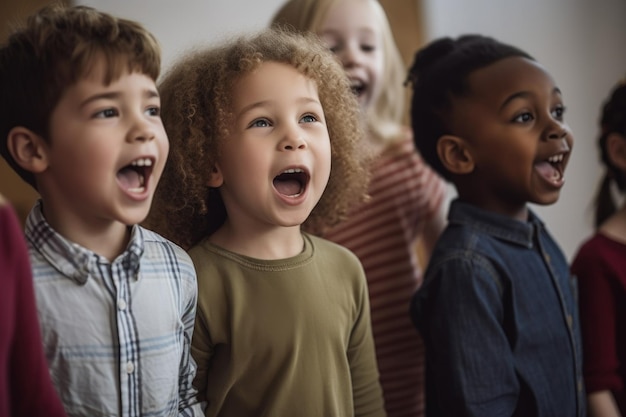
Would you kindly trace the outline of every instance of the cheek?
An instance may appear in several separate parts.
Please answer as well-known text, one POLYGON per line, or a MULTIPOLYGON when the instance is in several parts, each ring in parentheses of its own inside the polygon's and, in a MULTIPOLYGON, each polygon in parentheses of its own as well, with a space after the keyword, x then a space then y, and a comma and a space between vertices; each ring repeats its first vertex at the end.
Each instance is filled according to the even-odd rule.
POLYGON ((370 79, 373 101, 375 101, 383 88, 385 73, 384 63, 381 58, 372 62, 370 66, 370 79))
POLYGON ((327 182, 328 181, 332 167, 331 159, 332 160, 330 143, 323 147, 319 153, 318 158, 318 167, 319 167, 318 171, 322 173, 325 177, 327 182))

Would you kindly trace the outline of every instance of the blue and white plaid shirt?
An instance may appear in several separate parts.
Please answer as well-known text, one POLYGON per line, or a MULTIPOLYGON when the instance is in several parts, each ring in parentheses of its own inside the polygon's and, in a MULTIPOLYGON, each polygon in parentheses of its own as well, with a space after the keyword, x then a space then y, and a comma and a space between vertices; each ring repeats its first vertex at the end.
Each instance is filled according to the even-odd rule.
POLYGON ((46 352, 52 378, 69 416, 112 416, 129 417, 202 416, 192 383, 196 367, 189 353, 197 301, 196 273, 190 258, 182 249, 158 235, 137 225, 132 227, 131 236, 127 249, 113 262, 65 239, 52 229, 43 216, 40 201, 35 206, 27 219, 26 234, 33 270, 39 318, 46 352))

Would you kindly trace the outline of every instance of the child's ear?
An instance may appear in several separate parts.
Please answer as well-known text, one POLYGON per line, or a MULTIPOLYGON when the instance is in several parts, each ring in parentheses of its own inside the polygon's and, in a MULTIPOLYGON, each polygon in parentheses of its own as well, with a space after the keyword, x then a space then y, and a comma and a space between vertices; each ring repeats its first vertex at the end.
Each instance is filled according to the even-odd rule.
POLYGON ((623 172, 626 172, 626 137, 617 133, 611 133, 607 138, 606 146, 608 159, 613 166, 623 172))
POLYGON ((209 175, 208 186, 214 188, 219 188, 223 183, 223 176, 221 170, 217 164, 212 168, 210 175, 209 173, 209 175))
POLYGON ((18 126, 10 130, 7 139, 8 150, 17 164, 24 169, 33 173, 40 173, 47 169, 48 165, 47 152, 47 145, 41 136, 22 126, 18 126))
POLYGON ((460 137, 449 135, 445 135, 440 137, 437 143, 437 152, 441 162, 447 170, 454 174, 468 174, 472 172, 475 166, 473 158, 464 140, 460 137))

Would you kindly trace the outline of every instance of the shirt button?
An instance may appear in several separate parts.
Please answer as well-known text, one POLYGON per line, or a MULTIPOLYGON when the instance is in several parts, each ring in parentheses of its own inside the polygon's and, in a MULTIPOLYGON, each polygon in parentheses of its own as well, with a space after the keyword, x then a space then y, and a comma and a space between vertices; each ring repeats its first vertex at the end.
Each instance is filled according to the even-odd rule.
POLYGON ((117 305, 120 311, 121 310, 125 310, 127 306, 127 304, 124 299, 119 299, 117 305))
POLYGON ((126 371, 129 375, 130 374, 134 372, 135 368, 134 364, 130 361, 126 363, 126 371))
POLYGON ((577 388, 578 386, 578 391, 581 392, 582 392, 583 388, 583 384, 582 380, 579 379, 578 381, 577 388))
POLYGON ((568 314, 567 317, 567 323, 569 328, 572 328, 573 322, 573 318, 571 314, 568 314))
POLYGON ((549 254, 545 253, 544 254, 544 258, 547 263, 549 263, 551 259, 549 254))

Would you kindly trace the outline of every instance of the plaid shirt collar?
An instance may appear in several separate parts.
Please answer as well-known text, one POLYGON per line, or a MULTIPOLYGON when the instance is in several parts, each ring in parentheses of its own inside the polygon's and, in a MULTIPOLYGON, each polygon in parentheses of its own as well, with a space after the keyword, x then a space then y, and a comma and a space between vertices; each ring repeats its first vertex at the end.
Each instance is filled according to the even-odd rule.
POLYGON ((142 228, 137 225, 131 226, 131 233, 129 242, 125 251, 116 258, 113 262, 109 262, 106 258, 92 251, 66 239, 56 232, 47 222, 42 211, 42 201, 38 200, 28 216, 25 227, 28 244, 50 263, 60 273, 82 285, 86 283, 90 275, 96 275, 96 264, 109 264, 113 265, 121 263, 124 270, 128 271, 129 275, 139 279, 139 271, 141 258, 144 252, 144 240, 142 228))

